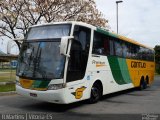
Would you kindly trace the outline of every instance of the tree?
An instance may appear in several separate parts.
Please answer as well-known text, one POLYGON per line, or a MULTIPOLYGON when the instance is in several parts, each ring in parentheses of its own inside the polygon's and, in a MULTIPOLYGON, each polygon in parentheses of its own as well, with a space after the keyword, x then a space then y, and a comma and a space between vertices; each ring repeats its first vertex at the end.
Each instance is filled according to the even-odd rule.
MULTIPOLYGON (((12 39, 17 37, 16 28, 18 21, 18 17, 20 13, 20 11, 23 5, 23 3, 19 2, 18 1, 17 5, 15 0, 11 1, 11 0, 6 1, 2 0, 0 2, 0 34, 9 38, 12 39)), ((17 42, 18 47, 19 47, 19 43, 17 42)))
MULTIPOLYGON (((97 10, 94 0, 72 0, 74 1, 66 0, 1 0, 0 3, 0 34, 7 37, 11 39, 23 37, 25 36, 28 30, 29 26, 41 23, 55 22, 60 21, 80 21, 88 23, 94 25, 102 27, 106 27, 108 21, 104 19, 102 13, 97 10)), ((20 46, 19 41, 15 41, 19 48, 20 46)))
POLYGON ((156 45, 154 49, 155 51, 155 59, 157 69, 156 67, 157 74, 158 72, 160 75, 160 45, 156 45))

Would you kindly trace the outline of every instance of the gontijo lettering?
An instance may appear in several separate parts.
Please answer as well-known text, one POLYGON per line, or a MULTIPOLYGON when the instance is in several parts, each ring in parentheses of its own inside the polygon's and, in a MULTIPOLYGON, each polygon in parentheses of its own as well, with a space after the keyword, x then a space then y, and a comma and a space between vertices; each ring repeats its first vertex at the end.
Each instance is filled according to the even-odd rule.
POLYGON ((142 62, 138 62, 132 61, 131 63, 131 67, 134 68, 146 68, 146 63, 142 62))

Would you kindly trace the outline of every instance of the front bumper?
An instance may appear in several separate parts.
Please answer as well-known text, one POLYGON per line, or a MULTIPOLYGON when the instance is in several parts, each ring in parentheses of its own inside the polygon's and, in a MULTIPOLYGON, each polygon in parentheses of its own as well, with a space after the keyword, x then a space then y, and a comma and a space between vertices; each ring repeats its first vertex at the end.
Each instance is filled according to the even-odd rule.
POLYGON ((64 89, 52 90, 40 91, 27 89, 23 88, 20 86, 16 85, 16 92, 21 95, 24 96, 35 99, 44 101, 53 103, 62 104, 67 104, 67 101, 65 99, 65 95, 64 91, 65 93, 64 89))

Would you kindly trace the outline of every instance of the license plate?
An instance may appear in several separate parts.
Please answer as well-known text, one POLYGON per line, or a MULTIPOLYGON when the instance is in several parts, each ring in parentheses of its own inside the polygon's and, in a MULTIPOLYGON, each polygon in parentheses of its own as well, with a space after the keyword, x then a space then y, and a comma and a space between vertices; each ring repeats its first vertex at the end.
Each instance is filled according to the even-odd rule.
POLYGON ((30 96, 35 97, 37 97, 37 94, 35 93, 30 93, 30 96))

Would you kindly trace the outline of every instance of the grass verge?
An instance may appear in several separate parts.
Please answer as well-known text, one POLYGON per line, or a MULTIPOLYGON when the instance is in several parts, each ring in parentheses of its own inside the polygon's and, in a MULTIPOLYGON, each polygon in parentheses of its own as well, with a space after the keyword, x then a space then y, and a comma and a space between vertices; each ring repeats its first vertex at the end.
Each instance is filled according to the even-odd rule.
POLYGON ((16 77, 16 73, 15 70, 11 71, 1 71, 0 69, 0 82, 4 82, 15 81, 16 77))
POLYGON ((4 92, 15 91, 15 84, 9 84, 5 85, 0 85, 0 92, 4 92))

